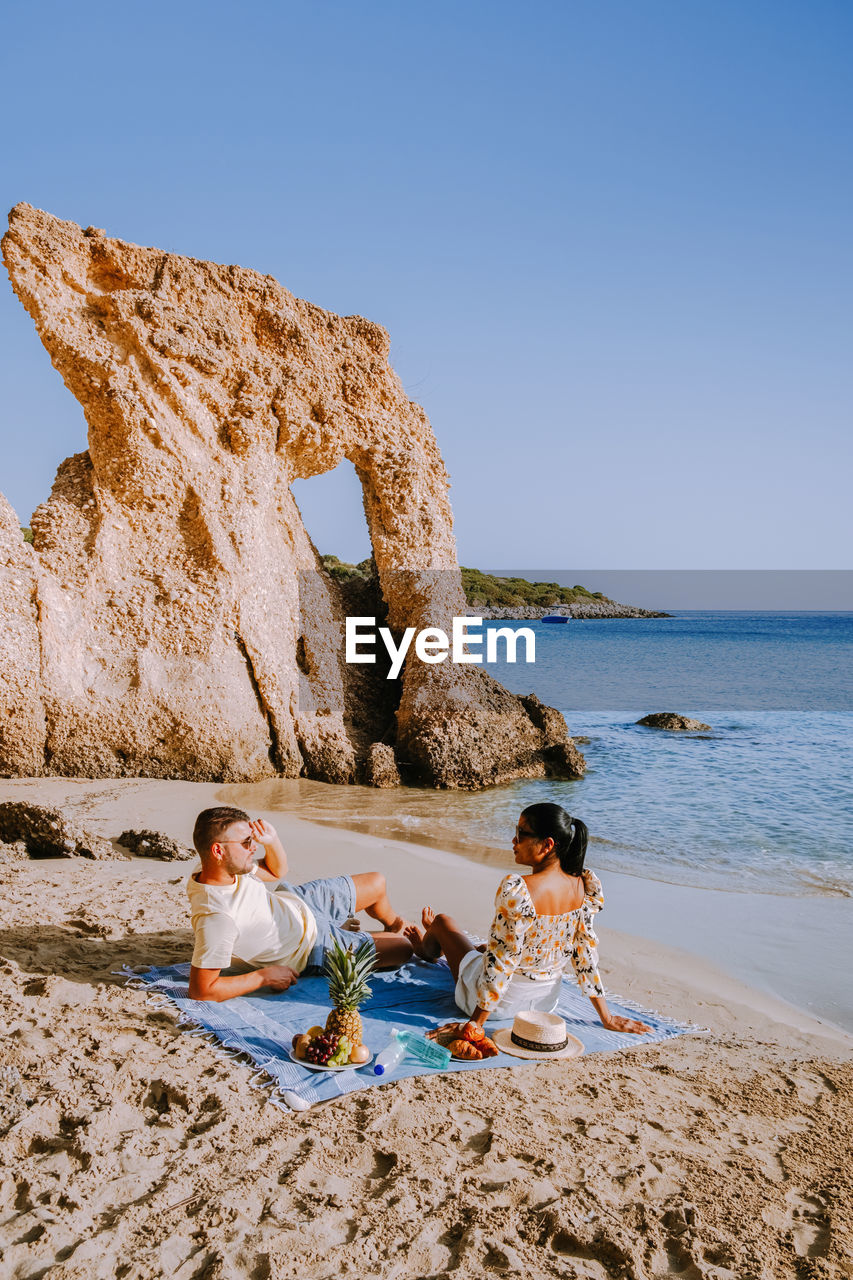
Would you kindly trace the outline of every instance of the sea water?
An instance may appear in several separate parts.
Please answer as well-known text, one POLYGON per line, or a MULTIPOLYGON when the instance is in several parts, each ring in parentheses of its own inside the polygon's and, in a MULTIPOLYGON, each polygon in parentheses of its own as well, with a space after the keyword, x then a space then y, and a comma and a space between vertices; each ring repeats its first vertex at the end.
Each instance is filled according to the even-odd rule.
MULTIPOLYGON (((587 774, 577 781, 529 780, 472 793, 405 787, 385 791, 364 787, 339 787, 303 780, 277 780, 227 789, 227 799, 254 809, 280 809, 308 820, 448 850, 495 867, 496 877, 515 866, 510 843, 521 807, 539 800, 555 800, 588 824, 592 837, 586 864, 603 875, 607 904, 606 925, 701 955, 746 981, 853 1032, 851 895, 853 888, 853 614, 683 613, 668 619, 573 621, 561 626, 535 623, 536 665, 507 664, 492 671, 507 687, 521 694, 533 693, 562 711, 587 760, 587 774), (682 713, 712 726, 708 731, 682 734, 640 727, 635 721, 659 710, 682 713), (659 894, 634 893, 635 877, 661 884, 659 894), (696 895, 678 886, 726 892, 696 895)), ((452 902, 452 886, 443 883, 435 905, 452 902)))
POLYGON ((488 668, 509 688, 561 709, 587 760, 587 774, 577 781, 529 780, 470 794, 406 787, 390 791, 334 787, 302 781, 260 784, 267 805, 316 821, 444 848, 499 867, 514 867, 510 843, 520 809, 539 800, 554 800, 585 821, 593 837, 587 863, 598 871, 621 871, 676 884, 786 895, 852 895, 853 884, 853 613, 689 613, 662 619, 573 620, 566 625, 532 624, 536 634, 536 665, 506 664, 488 668), (639 727, 636 723, 644 714, 672 710, 711 725, 707 732, 681 733, 639 727))
POLYGON ((692 612, 665 619, 578 621, 563 626, 537 625, 536 667, 504 666, 498 677, 515 692, 532 692, 564 713, 573 734, 589 739, 581 745, 589 768, 579 781, 518 783, 493 801, 507 826, 519 805, 552 798, 586 821, 596 841, 590 856, 598 866, 686 884, 772 893, 853 894, 853 613, 707 613, 692 612), (711 725, 706 733, 669 732, 637 726, 636 720, 654 711, 674 711, 711 725))

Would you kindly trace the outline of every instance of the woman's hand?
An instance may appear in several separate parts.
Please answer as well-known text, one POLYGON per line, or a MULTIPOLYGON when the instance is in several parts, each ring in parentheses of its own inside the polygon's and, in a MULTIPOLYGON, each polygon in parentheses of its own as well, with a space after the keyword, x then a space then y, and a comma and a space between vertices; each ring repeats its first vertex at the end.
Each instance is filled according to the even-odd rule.
POLYGON ((639 1021, 609 1013, 607 1018, 601 1018, 602 1025, 608 1030, 618 1032, 637 1034, 643 1034, 650 1031, 651 1027, 639 1021))
POLYGON ((427 1037, 432 1039, 436 1038, 440 1035, 448 1035, 452 1038, 461 1037, 463 1029, 466 1024, 461 1022, 453 1021, 437 1027, 426 1033, 427 1037))
POLYGON ((603 996, 590 996, 591 1002, 597 1013, 603 1027, 611 1031, 636 1034, 643 1034, 653 1029, 640 1021, 627 1018, 611 1013, 603 996))
POLYGON ((474 1040, 481 1039, 484 1033, 481 1024, 475 1020, 470 1022, 450 1022, 438 1027, 427 1033, 427 1038, 434 1039, 439 1035, 446 1035, 453 1039, 458 1038, 468 1039, 470 1030, 470 1038, 474 1040))

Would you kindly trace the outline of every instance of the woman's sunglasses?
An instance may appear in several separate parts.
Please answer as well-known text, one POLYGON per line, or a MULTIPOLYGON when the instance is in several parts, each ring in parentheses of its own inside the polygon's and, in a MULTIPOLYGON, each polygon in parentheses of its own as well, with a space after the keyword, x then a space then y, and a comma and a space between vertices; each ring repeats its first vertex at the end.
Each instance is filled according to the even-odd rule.
POLYGON ((539 838, 533 832, 520 828, 520 826, 516 825, 515 832, 516 839, 520 842, 526 839, 535 839, 539 838))

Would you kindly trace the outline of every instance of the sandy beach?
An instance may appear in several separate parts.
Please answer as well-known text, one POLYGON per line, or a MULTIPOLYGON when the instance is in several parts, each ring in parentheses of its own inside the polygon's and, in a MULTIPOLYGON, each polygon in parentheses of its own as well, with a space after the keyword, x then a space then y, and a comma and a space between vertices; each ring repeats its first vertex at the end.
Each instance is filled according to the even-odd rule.
MULTIPOLYGON (((0 982, 6 1019, 0 1088, 3 1158, 2 1274, 10 1277, 249 1278, 360 1276, 409 1277, 504 1275, 649 1278, 839 1277, 853 1274, 853 1183, 849 1155, 853 1036, 723 972, 698 955, 601 927, 603 975, 609 990, 708 1029, 699 1034, 567 1063, 529 1064, 512 1071, 405 1080, 296 1113, 282 1113, 251 1085, 251 1070, 223 1060, 204 1042, 181 1033, 173 1011, 150 1008, 143 992, 125 988, 119 967, 188 959, 190 935, 184 884, 191 863, 66 860, 9 862, 0 949, 0 982)), ((402 911, 453 890, 459 917, 473 930, 488 924, 496 871, 446 852, 319 826, 271 812, 288 849, 293 879, 375 867, 385 872, 402 911)), ((214 785, 142 781, 93 782, 42 779, 3 782, 0 797, 60 804, 106 836, 130 826, 151 826, 186 842, 194 814, 222 793, 214 785)))

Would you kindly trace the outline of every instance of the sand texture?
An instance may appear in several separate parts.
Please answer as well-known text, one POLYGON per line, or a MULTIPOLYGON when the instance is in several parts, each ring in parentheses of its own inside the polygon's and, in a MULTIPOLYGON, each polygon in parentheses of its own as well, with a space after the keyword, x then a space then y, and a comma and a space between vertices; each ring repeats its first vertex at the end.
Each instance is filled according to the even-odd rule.
MULTIPOLYGON (((630 940, 609 934, 603 956, 604 980, 613 988, 710 1027, 710 1032, 619 1053, 508 1070, 393 1082, 298 1114, 278 1111, 250 1083, 251 1073, 178 1029, 174 1012, 154 1009, 114 973, 121 965, 185 961, 190 950, 184 864, 76 859, 8 862, 0 935, 0 989, 7 1027, 0 1046, 2 1276, 68 1280, 176 1278, 469 1277, 488 1275, 765 1280, 853 1276, 853 1176, 849 1137, 853 1120, 851 1040, 802 1016, 778 1022, 772 1005, 705 972, 658 983, 648 942, 637 960, 630 940)), ((285 835, 294 878, 391 864, 404 910, 458 868, 460 886, 473 893, 495 873, 437 852, 434 856, 270 815, 285 835)), ((43 797, 45 803, 66 803, 103 836, 130 826, 160 830, 183 843, 195 812, 215 795, 213 786, 40 782, 0 784, 0 799, 43 797)))
MULTIPOLYGON (((0 495, 0 773, 236 780, 305 776, 338 783, 375 779, 374 743, 392 747, 408 777, 437 786, 467 789, 532 775, 580 776, 585 766, 560 713, 509 693, 479 667, 408 660, 400 680, 386 680, 389 663, 349 664, 344 660, 344 617, 377 617, 400 637, 406 628, 452 630, 452 618, 466 613, 443 460, 424 410, 409 399, 389 362, 390 337, 382 327, 358 316, 340 317, 295 297, 269 276, 130 244, 21 204, 12 210, 2 252, 15 291, 88 423, 88 450, 61 463, 50 497, 32 516, 33 546, 24 545, 17 515, 0 495), (358 472, 377 576, 366 584, 341 584, 323 568, 290 489, 293 481, 329 472, 346 458, 358 472)), ((393 760, 378 775, 393 782, 393 760)))

